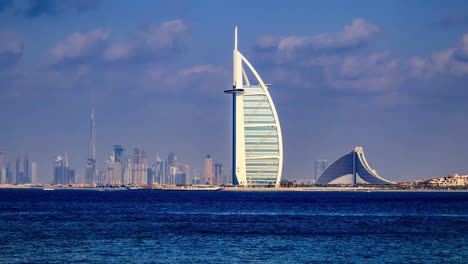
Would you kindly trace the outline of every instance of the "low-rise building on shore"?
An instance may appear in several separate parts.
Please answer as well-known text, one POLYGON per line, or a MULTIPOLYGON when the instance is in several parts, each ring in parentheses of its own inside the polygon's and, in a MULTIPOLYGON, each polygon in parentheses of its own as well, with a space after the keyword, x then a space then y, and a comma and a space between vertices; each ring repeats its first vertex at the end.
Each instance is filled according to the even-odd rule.
POLYGON ((429 180, 429 184, 436 186, 443 187, 461 187, 468 186, 468 174, 466 175, 453 174, 445 177, 437 178, 433 178, 429 180))

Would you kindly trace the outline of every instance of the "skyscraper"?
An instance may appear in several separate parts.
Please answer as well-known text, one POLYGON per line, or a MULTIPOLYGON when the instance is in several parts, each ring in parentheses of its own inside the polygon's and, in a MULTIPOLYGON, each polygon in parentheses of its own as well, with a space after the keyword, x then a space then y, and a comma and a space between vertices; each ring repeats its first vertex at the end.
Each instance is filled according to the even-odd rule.
POLYGON ((148 168, 148 185, 151 185, 157 183, 159 184, 159 181, 157 177, 158 173, 158 167, 154 164, 150 167, 152 168, 148 168))
POLYGON ((91 108, 90 130, 89 151, 89 157, 87 161, 86 171, 85 178, 85 182, 88 184, 92 184, 95 182, 96 176, 96 159, 95 138, 95 121, 94 110, 94 106, 92 103, 91 108))
POLYGON ((177 157, 175 153, 174 152, 170 152, 168 155, 168 157, 166 163, 165 180, 166 184, 173 184, 174 181, 172 180, 171 171, 171 167, 173 167, 177 165, 177 157))
POLYGON ((169 167, 176 165, 177 161, 177 157, 175 153, 171 152, 170 152, 168 156, 167 165, 169 167))
POLYGON ((31 183, 34 185, 38 184, 37 183, 37 161, 33 160, 31 163, 31 183))
POLYGON ((96 175, 95 184, 99 186, 102 185, 106 184, 107 174, 106 176, 106 171, 96 171, 96 175))
POLYGON ((18 156, 15 163, 16 165, 16 184, 23 184, 24 178, 24 166, 23 159, 19 156, 18 156))
POLYGON ((121 146, 123 145, 114 145, 114 149, 113 154, 114 158, 114 162, 119 163, 121 168, 120 170, 121 172, 120 178, 121 183, 123 183, 125 182, 124 177, 125 179, 125 170, 126 166, 125 165, 126 161, 124 157, 124 148, 121 146))
POLYGON ((261 187, 278 187, 281 179, 283 157, 283 150, 281 129, 276 109, 269 92, 269 85, 264 83, 260 76, 246 58, 237 50, 237 26, 235 29, 235 41, 233 55, 233 89, 223 91, 233 96, 233 151, 232 155, 233 170, 232 172, 234 185, 261 187), (256 78, 249 80, 246 70, 256 78))
POLYGON ((6 156, 6 152, 0 152, 0 184, 4 184, 8 183, 7 179, 6 166, 7 159, 6 156))
POLYGON ((195 168, 193 175, 194 173, 194 176, 192 182, 193 184, 197 185, 201 184, 201 178, 200 180, 201 175, 200 170, 196 169, 195 168))
POLYGON ((176 183, 176 178, 178 171, 178 167, 174 166, 170 166, 172 167, 169 167, 169 180, 168 184, 173 185, 177 184, 176 183))
POLYGON ((207 184, 212 185, 213 183, 213 162, 211 156, 212 155, 207 155, 205 161, 205 173, 204 184, 207 184))
POLYGON ((165 170, 165 166, 158 153, 156 156, 156 161, 154 167, 154 181, 161 185, 164 184, 164 179, 163 179, 165 175, 164 176, 165 170))
POLYGON ((184 168, 185 180, 185 184, 188 184, 186 185, 190 184, 190 165, 186 164, 185 164, 184 168))
POLYGON ((134 148, 133 158, 132 163, 132 184, 139 185, 143 185, 147 184, 147 175, 148 161, 148 157, 146 152, 138 148, 134 148))
POLYGON ((222 174, 223 176, 223 164, 219 163, 215 163, 214 168, 215 175, 214 176, 214 184, 215 184, 219 185, 224 184, 222 174))
POLYGON ((118 162, 116 162, 115 157, 115 153, 113 153, 113 154, 106 162, 106 184, 114 186, 118 186, 121 185, 121 175, 122 165, 118 162))
POLYGON ((61 155, 57 156, 54 162, 54 184, 65 184, 66 180, 65 179, 65 164, 63 159, 61 155))
POLYGON ((63 156, 59 155, 55 157, 54 164, 54 178, 53 183, 56 184, 60 184, 64 185, 69 184, 74 184, 76 179, 75 178, 75 172, 74 170, 69 168, 68 155, 65 153, 63 156))
POLYGON ((8 161, 6 165, 6 170, 5 168, 6 174, 6 180, 8 184, 14 184, 16 181, 14 177, 14 175, 12 171, 11 165, 12 164, 8 161))
POLYGON ((122 164, 124 160, 123 161, 124 147, 123 149, 122 145, 114 145, 114 161, 118 163, 122 164))
POLYGON ((163 160, 159 161, 161 162, 160 169, 160 177, 159 175, 161 183, 159 183, 163 185, 167 184, 167 180, 166 176, 167 172, 166 173, 167 167, 167 161, 163 160))
POLYGON ((22 183, 25 184, 30 183, 30 166, 29 159, 28 155, 25 155, 23 162, 24 169, 23 172, 23 176, 22 183))
POLYGON ((142 162, 141 169, 140 184, 142 185, 146 185, 148 181, 148 174, 147 176, 148 170, 148 153, 142 150, 141 153, 141 164, 142 162))
POLYGON ((124 179, 123 181, 125 185, 129 185, 133 183, 132 180, 132 160, 131 158, 127 158, 125 165, 124 179))

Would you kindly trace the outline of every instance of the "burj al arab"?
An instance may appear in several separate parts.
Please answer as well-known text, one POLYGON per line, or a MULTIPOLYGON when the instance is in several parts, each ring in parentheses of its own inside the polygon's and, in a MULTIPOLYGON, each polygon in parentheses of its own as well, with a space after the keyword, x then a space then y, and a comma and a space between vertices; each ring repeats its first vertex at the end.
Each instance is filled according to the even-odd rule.
POLYGON ((277 112, 269 91, 269 84, 265 84, 261 77, 253 66, 242 54, 238 49, 238 45, 237 26, 235 32, 233 56, 233 88, 223 91, 227 94, 231 94, 233 99, 233 117, 232 161, 233 169, 232 173, 234 185, 249 187, 278 187, 281 179, 283 160, 283 148, 281 128, 277 112), (249 80, 249 76, 254 77, 249 80))

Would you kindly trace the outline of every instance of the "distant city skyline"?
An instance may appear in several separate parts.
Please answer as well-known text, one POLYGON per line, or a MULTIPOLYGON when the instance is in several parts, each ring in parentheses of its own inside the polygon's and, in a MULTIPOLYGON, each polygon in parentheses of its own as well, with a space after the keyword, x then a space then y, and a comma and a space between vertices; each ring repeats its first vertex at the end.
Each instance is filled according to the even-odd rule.
POLYGON ((468 80, 468 3, 464 1, 389 1, 295 1, 287 2, 255 1, 247 5, 242 2, 200 1, 91 1, 84 6, 78 1, 14 1, 0 8, 0 150, 6 152, 11 168, 16 169, 16 158, 28 154, 30 160, 37 161, 37 181, 51 180, 51 158, 66 152, 77 177, 85 175, 89 153, 90 94, 94 89, 96 131, 95 136, 96 168, 103 172, 114 145, 121 144, 127 151, 140 146, 152 160, 158 154, 176 152, 193 171, 200 170, 202 180, 205 155, 209 153, 229 171, 231 167, 231 99, 222 92, 232 87, 232 30, 239 25, 243 53, 253 64, 266 83, 272 83, 271 94, 277 108, 283 134, 284 154, 283 179, 312 179, 315 159, 335 160, 358 144, 365 147, 369 162, 390 181, 411 181, 457 173, 468 174, 468 109, 466 84, 468 80))

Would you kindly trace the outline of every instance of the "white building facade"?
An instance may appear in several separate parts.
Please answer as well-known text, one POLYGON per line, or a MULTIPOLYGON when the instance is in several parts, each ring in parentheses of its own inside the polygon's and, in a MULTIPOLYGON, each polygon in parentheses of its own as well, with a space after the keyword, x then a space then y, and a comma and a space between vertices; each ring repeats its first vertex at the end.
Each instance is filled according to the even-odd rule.
POLYGON ((283 159, 283 149, 281 129, 276 109, 269 92, 269 85, 265 84, 257 72, 246 58, 237 50, 237 26, 235 32, 235 47, 233 53, 233 89, 224 92, 233 95, 233 184, 236 185, 250 187, 278 187, 281 179, 283 159), (248 76, 253 76, 252 80, 249 80, 248 76))
POLYGON ((453 174, 446 177, 438 178, 434 178, 429 181, 430 184, 435 185, 441 187, 463 187, 468 186, 468 175, 465 175, 453 174))

